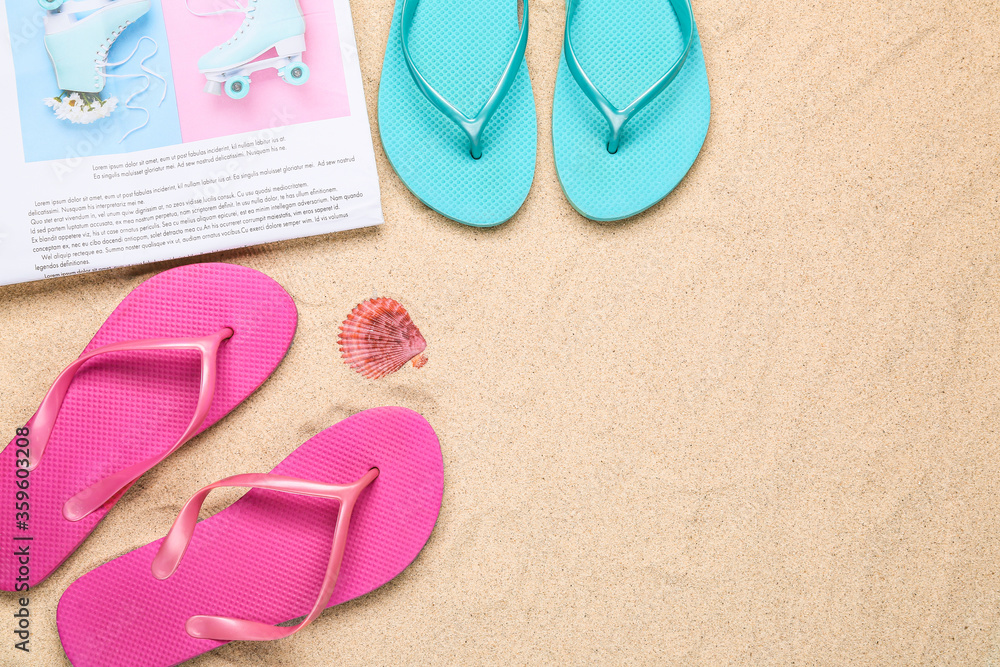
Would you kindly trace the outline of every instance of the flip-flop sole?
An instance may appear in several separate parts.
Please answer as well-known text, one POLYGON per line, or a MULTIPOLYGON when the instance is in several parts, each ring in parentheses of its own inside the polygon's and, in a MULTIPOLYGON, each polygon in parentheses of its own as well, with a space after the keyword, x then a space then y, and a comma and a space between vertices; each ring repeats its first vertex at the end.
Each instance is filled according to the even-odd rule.
MULTIPOLYGON (((564 51, 560 61, 553 108, 553 144, 558 176, 567 199, 584 217, 604 221, 628 218, 656 204, 676 187, 692 166, 706 138, 710 115, 710 101, 706 68, 696 27, 693 42, 687 61, 669 87, 625 125, 620 148, 615 155, 607 151, 608 126, 603 116, 585 95, 567 67, 564 51)), ((594 84, 619 109, 629 104, 667 72, 684 47, 676 16, 668 0, 630 0, 626 2, 601 2, 597 0, 580 0, 572 21, 571 33, 575 52, 594 84)))
MULTIPOLYGON (((400 178, 422 202, 444 216, 472 226, 494 226, 511 218, 525 201, 534 176, 537 144, 536 110, 527 65, 524 61, 512 86, 484 131, 482 158, 471 157, 468 138, 424 97, 409 74, 402 50, 400 26, 402 0, 397 0, 389 35, 380 82, 378 107, 379 131, 386 154, 400 178)), ((410 48, 413 59, 429 82, 448 100, 468 116, 475 116, 491 94, 515 49, 519 28, 516 2, 492 0, 420 0, 410 34, 410 48)))
MULTIPOLYGON (((76 667, 142 665, 149 667, 176 664, 226 643, 193 638, 184 631, 187 618, 201 614, 229 616, 276 624, 306 615, 315 602, 328 562, 337 514, 336 501, 254 489, 224 510, 198 524, 189 547, 176 572, 168 579, 156 580, 150 569, 161 539, 99 567, 70 586, 60 600, 57 612, 57 627, 68 658, 76 667)), ((436 522, 443 494, 443 464, 440 446, 432 427, 418 414, 404 408, 375 408, 354 415, 311 438, 277 466, 273 474, 337 484, 355 482, 375 466, 380 474, 362 493, 353 512, 340 572, 329 607, 372 591, 398 575, 420 553, 436 522)))
MULTIPOLYGON (((24 582, 34 586, 61 564, 89 534, 122 494, 77 523, 63 518, 62 507, 69 498, 112 473, 169 449, 184 431, 194 413, 199 392, 200 358, 196 351, 122 351, 100 355, 85 363, 76 375, 64 399, 44 454, 29 478, 27 530, 18 530, 15 504, 16 438, 0 454, 0 469, 12 472, 0 476, 0 498, 7 499, 0 522, 0 543, 21 546, 30 542, 15 542, 13 538, 31 536, 27 582, 17 580, 20 565, 12 547, 0 551, 0 589, 11 591, 24 582)), ((204 336, 230 326, 235 334, 220 345, 217 366, 217 385, 211 408, 199 432, 221 419, 262 384, 282 360, 294 336, 297 320, 295 303, 280 285, 264 274, 242 266, 214 263, 183 266, 160 273, 138 286, 117 306, 83 352, 117 342, 154 338, 204 336)), ((70 358, 57 365, 68 365, 70 358)))

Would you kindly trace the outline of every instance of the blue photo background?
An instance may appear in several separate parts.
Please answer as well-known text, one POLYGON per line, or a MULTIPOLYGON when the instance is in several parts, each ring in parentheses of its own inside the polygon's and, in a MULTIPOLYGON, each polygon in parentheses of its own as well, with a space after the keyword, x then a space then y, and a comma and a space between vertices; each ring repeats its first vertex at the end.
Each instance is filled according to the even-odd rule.
MULTIPOLYGON (((60 120, 42 100, 60 94, 50 59, 45 48, 43 19, 46 13, 35 0, 14 0, 5 2, 11 39, 25 158, 27 162, 123 153, 181 143, 180 127, 160 0, 152 0, 150 10, 122 33, 111 48, 107 61, 117 62, 125 59, 144 35, 156 41, 157 53, 144 64, 166 80, 166 98, 157 106, 164 88, 160 80, 151 76, 149 89, 134 99, 131 105, 146 107, 150 113, 148 125, 119 142, 130 129, 142 124, 145 119, 144 111, 125 109, 125 102, 131 94, 145 85, 143 78, 124 79, 109 77, 101 96, 118 98, 118 107, 110 116, 90 124, 74 124, 67 120, 60 120)), ((139 61, 153 50, 154 45, 147 39, 142 41, 137 52, 128 63, 106 70, 115 74, 142 74, 139 61)))

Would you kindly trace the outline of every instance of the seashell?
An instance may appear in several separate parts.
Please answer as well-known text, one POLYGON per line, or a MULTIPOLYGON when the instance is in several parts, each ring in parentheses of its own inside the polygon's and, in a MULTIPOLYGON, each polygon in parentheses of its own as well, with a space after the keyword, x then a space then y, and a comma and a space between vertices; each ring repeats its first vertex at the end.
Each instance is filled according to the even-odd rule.
POLYGON ((342 356, 346 364, 369 379, 377 379, 397 371, 412 359, 414 367, 419 368, 426 364, 428 358, 421 353, 426 349, 426 342, 406 311, 400 303, 390 298, 382 297, 367 300, 356 306, 340 327, 339 343, 342 356))

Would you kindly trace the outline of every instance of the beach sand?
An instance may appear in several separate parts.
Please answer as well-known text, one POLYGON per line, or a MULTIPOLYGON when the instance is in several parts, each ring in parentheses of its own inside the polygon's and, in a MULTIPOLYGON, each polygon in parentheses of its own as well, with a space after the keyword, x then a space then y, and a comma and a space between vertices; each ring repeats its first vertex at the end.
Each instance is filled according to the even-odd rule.
MULTIPOLYGON (((383 227, 206 256, 253 267, 275 277, 296 299, 301 323, 288 357, 261 389, 220 423, 141 479, 76 553, 32 594, 33 652, 24 659, 0 620, 2 665, 64 665, 55 623, 57 599, 74 578, 164 534, 181 503, 198 487, 233 473, 267 471, 310 436, 359 409, 398 404, 421 412, 438 431, 445 459, 445 496, 437 528, 415 564, 382 589, 330 611, 290 641, 229 645, 192 661, 192 665, 533 664, 993 664, 1000 661, 1000 443, 1000 326, 1000 125, 1000 9, 995 2, 694 2, 714 103, 705 149, 683 183, 658 206, 627 222, 598 224, 579 217, 561 195, 551 149, 551 106, 564 22, 564 2, 535 0, 527 55, 539 113, 539 151, 534 186, 520 214, 499 229, 477 230, 448 221, 422 206, 394 174, 375 135, 386 223, 383 227), (428 341, 429 363, 374 383, 352 372, 337 358, 337 327, 354 305, 377 292, 403 301, 428 341)), ((31 414, 56 374, 80 352, 111 310, 139 281, 185 260, 0 288, 0 423, 11 431, 31 414)), ((353 0, 353 10, 371 122, 375 127, 377 88, 393 0, 353 0)), ((207 512, 219 511, 239 495, 236 491, 211 496, 207 512)))

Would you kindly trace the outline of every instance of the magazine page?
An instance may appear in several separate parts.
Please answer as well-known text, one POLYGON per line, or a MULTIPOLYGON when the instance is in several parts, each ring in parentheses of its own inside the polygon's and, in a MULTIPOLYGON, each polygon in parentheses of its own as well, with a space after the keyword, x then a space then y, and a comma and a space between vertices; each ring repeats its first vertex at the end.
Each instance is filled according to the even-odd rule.
POLYGON ((0 223, 0 285, 105 269, 380 224, 382 217, 376 169, 348 0, 249 0, 239 7, 228 0, 20 0, 6 3, 0 38, 10 42, 0 58, 0 84, 13 93, 0 110, 0 159, 7 197, 5 214, 0 223))

